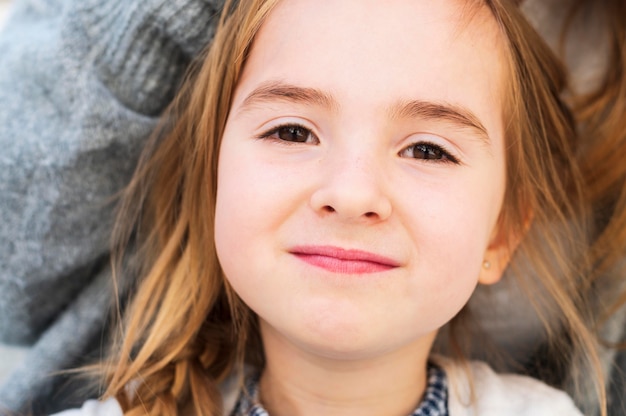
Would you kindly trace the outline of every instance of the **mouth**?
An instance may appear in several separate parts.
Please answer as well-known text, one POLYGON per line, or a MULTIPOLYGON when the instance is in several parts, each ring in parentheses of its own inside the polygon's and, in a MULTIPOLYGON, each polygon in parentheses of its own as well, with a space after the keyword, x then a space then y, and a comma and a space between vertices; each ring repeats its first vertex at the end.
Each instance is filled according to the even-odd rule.
POLYGON ((299 259, 313 266, 318 267, 333 273, 346 274, 363 274, 383 272, 399 267, 400 264, 392 259, 373 253, 359 250, 347 249, 331 246, 297 246, 288 251, 299 259))

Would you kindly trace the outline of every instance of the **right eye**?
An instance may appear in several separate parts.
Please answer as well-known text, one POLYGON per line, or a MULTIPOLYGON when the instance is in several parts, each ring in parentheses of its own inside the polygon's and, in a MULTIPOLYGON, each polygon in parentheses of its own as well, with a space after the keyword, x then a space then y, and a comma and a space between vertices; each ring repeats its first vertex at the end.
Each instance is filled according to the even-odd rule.
POLYGON ((275 127, 266 132, 261 134, 258 138, 267 138, 294 143, 311 143, 316 144, 320 142, 315 135, 307 128, 297 124, 286 124, 275 127))

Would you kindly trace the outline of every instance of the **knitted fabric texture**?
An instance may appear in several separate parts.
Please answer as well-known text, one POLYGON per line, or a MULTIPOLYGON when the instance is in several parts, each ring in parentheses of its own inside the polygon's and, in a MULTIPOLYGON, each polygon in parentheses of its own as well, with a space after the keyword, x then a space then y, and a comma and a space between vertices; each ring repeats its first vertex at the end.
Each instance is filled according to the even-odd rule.
POLYGON ((222 3, 218 0, 14 0, 0 37, 0 200, 0 342, 32 346, 29 356, 0 389, 0 414, 6 409, 18 413, 46 414, 70 405, 56 389, 65 382, 52 372, 81 364, 88 350, 97 351, 103 342, 103 326, 113 304, 108 266, 108 245, 113 216, 112 198, 129 180, 144 142, 155 126, 159 115, 172 99, 191 60, 210 43, 222 3))

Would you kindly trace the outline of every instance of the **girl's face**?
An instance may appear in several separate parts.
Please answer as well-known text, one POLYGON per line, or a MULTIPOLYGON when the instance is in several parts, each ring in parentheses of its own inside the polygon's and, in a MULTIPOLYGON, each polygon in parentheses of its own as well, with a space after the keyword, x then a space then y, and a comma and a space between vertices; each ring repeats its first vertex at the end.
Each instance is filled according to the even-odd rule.
POLYGON ((370 357, 418 344, 429 346, 435 331, 458 312, 482 278, 485 282, 499 278, 500 268, 482 269, 483 260, 498 254, 502 243, 495 230, 505 190, 505 164, 502 115, 503 47, 495 22, 486 9, 470 15, 459 1, 284 0, 276 7, 258 33, 234 95, 219 158, 215 240, 221 265, 232 287, 260 318, 262 335, 320 356, 349 359, 370 357))

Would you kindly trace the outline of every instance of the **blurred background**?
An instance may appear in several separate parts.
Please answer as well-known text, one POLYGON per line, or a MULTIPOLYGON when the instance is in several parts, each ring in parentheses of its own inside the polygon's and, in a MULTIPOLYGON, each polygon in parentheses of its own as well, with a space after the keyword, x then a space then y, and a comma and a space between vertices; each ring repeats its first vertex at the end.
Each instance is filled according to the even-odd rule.
MULTIPOLYGON (((27 350, 26 348, 7 346, 0 343, 0 384, 4 381, 12 369, 20 363, 24 356, 27 350)), ((12 0, 0 0, 0 33, 11 2, 12 0)))

